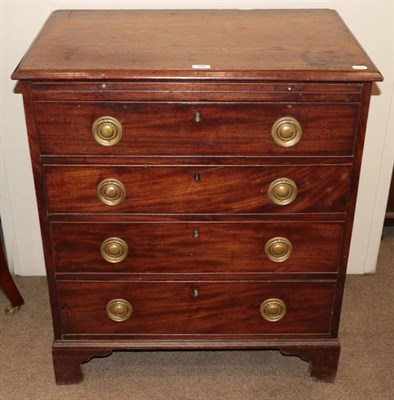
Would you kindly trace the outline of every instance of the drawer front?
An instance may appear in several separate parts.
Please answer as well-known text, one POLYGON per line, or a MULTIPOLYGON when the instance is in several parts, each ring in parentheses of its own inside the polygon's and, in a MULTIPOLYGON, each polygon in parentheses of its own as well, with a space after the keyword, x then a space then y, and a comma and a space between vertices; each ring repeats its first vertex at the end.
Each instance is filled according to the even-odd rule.
POLYGON ((121 167, 51 166, 45 168, 48 209, 50 213, 77 213, 81 212, 110 213, 265 213, 323 212, 344 212, 346 208, 351 166, 306 166, 228 167, 121 167), (117 205, 104 204, 100 196, 115 198, 117 205), (273 197, 285 200, 285 205, 274 204, 273 197), (270 195, 270 186, 275 191, 270 195))
MULTIPOLYGON (((241 155, 245 156, 300 155, 352 155, 354 146, 354 134, 358 112, 358 104, 245 103, 129 103, 66 102, 62 103, 44 102, 35 102, 37 128, 40 135, 42 154, 82 155, 89 154, 122 155, 241 155), (275 143, 271 134, 272 127, 277 120, 286 116, 291 116, 299 122, 303 135, 297 144, 284 148, 275 143), (104 146, 95 141, 92 132, 94 122, 104 116, 115 118, 121 126, 122 134, 120 142, 112 146, 104 146)), ((95 126, 94 130, 100 132, 103 126, 108 127, 105 121, 95 126)))
POLYGON ((341 243, 343 225, 339 223, 307 223, 293 222, 213 223, 197 221, 174 223, 75 223, 71 224, 55 223, 51 224, 51 236, 56 272, 107 273, 117 272, 128 273, 209 273, 232 272, 335 272, 338 267, 338 260, 341 243))
POLYGON ((282 283, 252 282, 119 282, 81 282, 57 281, 63 334, 124 334, 153 335, 185 334, 208 335, 222 334, 235 335, 259 334, 263 335, 276 334, 329 334, 335 287, 333 282, 304 282, 282 283), (270 299, 278 299, 283 303, 274 311, 278 318, 285 303, 286 313, 281 320, 272 322, 263 318, 261 313, 262 303, 270 299), (116 299, 126 300, 130 305, 131 316, 123 322, 114 321, 107 315, 126 317, 128 313, 125 306, 107 311, 110 301, 116 299))

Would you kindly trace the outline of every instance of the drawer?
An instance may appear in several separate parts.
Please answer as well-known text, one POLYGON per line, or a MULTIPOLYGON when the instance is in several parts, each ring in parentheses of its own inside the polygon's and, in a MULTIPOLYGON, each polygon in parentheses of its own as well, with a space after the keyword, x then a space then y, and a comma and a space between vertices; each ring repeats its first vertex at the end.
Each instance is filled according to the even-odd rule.
POLYGON ((76 166, 47 166, 45 170, 48 212, 53 213, 208 213, 283 213, 306 212, 344 212, 346 208, 351 166, 293 166, 241 167, 237 166, 155 167, 98 167, 76 166))
POLYGON ((335 287, 334 282, 231 282, 119 282, 57 281, 63 335, 74 334, 134 334, 141 338, 145 335, 174 335, 179 334, 214 335, 223 334, 232 335, 307 334, 329 334, 335 287), (271 319, 279 319, 275 321, 263 319, 262 314, 271 319), (115 321, 110 318, 121 319, 130 317, 123 321, 115 321), (118 303, 110 301, 117 299, 124 301, 118 303), (267 304, 269 299, 277 299, 267 304))
POLYGON ((339 223, 263 222, 240 222, 234 223, 193 221, 174 223, 74 223, 70 224, 58 223, 51 223, 51 237, 54 260, 57 272, 106 273, 118 272, 127 273, 178 273, 263 272, 337 272, 343 225, 339 223))
POLYGON ((80 102, 35 102, 35 108, 37 129, 40 135, 41 148, 42 154, 72 155, 98 154, 109 155, 208 155, 255 156, 324 155, 333 156, 353 154, 355 129, 359 105, 354 103, 326 104, 302 103, 172 103, 126 102, 122 103, 80 102), (288 116, 294 118, 299 122, 302 134, 300 141, 293 146, 290 139, 295 132, 294 123, 280 118, 288 116), (271 133, 272 128, 277 120, 276 131, 289 147, 282 147, 275 142, 271 133), (113 146, 103 145, 95 141, 92 132, 92 126, 105 145, 117 141, 116 136, 121 132, 121 140, 113 146))

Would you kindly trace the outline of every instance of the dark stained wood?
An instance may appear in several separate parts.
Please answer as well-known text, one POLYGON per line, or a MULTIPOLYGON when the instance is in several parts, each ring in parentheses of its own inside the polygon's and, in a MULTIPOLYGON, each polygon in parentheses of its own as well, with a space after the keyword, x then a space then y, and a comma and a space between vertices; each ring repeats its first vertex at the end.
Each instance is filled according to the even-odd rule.
POLYGON ((1 223, 0 226, 0 279, 0 290, 2 290, 9 300, 11 304, 7 311, 12 313, 13 311, 17 309, 24 304, 24 300, 15 284, 13 279, 9 271, 3 248, 1 227, 1 223))
POLYGON ((383 78, 334 10, 175 11, 64 11, 54 12, 12 77, 21 79, 55 332, 53 355, 57 383, 74 383, 82 379, 81 363, 116 350, 169 349, 278 349, 287 354, 296 355, 311 363, 311 375, 320 380, 333 381, 337 367, 340 347, 337 338, 371 88, 371 82, 383 78), (124 130, 122 141, 114 147, 102 147, 94 142, 90 128, 94 120, 106 113, 121 120, 124 130), (296 146, 282 149, 273 143, 270 130, 275 119, 290 114, 302 122, 303 138, 296 146), (101 204, 95 195, 98 182, 109 177, 121 180, 127 188, 126 200, 115 208, 101 204), (298 188, 298 198, 288 206, 273 205, 266 196, 270 182, 283 176, 294 180, 298 188), (100 243, 108 236, 122 237, 129 243, 129 256, 120 264, 107 264, 100 256, 100 243), (283 263, 271 263, 264 255, 264 243, 272 236, 288 237, 293 245, 293 255, 283 263), (259 303, 270 297, 284 299, 288 314, 280 321, 272 324, 260 318, 259 303), (106 316, 105 307, 109 299, 123 297, 133 304, 133 316, 124 323, 115 323, 106 316), (193 112, 199 110, 203 119, 199 124, 193 123, 193 112), (210 70, 193 69, 191 64, 211 64, 210 70), (193 229, 199 229, 199 239, 193 238, 193 229), (200 174, 200 182, 194 180, 195 172, 200 174))
POLYGON ((121 214, 117 218, 110 214, 52 214, 48 215, 48 220, 55 223, 119 223, 152 222, 156 223, 189 222, 201 221, 210 222, 269 222, 272 224, 282 222, 292 223, 293 222, 306 222, 304 221, 325 223, 328 222, 344 222, 346 218, 346 213, 338 213, 309 214, 303 213, 281 214, 186 214, 162 214, 158 216, 157 214, 121 214))
POLYGON ((32 84, 33 91, 32 96, 35 101, 106 101, 110 102, 117 101, 186 101, 234 101, 295 102, 299 103, 310 102, 334 103, 341 102, 359 102, 361 95, 361 83, 330 83, 280 82, 269 83, 265 82, 223 82, 195 81, 191 82, 179 80, 170 82, 123 81, 91 82, 70 81, 66 82, 38 82, 32 84))
POLYGON ((208 340, 194 338, 183 341, 175 340, 157 340, 147 339, 135 341, 127 340, 102 340, 98 339, 93 341, 89 340, 81 339, 77 342, 69 341, 55 340, 53 344, 53 348, 66 349, 72 349, 81 348, 95 350, 106 349, 110 346, 114 351, 119 350, 146 350, 153 349, 157 350, 196 349, 212 349, 210 350, 223 349, 233 350, 236 349, 285 349, 304 347, 312 349, 315 348, 339 347, 339 341, 336 339, 326 339, 318 338, 302 340, 302 338, 291 341, 286 339, 278 338, 275 340, 262 338, 245 341, 238 339, 232 339, 228 338, 224 340, 220 337, 216 338, 211 338, 208 340))
POLYGON ((113 353, 111 348, 90 349, 88 348, 83 349, 79 348, 65 348, 53 346, 52 353, 56 383, 60 385, 80 383, 84 377, 81 368, 81 364, 90 360, 95 357, 105 357, 113 353))
POLYGON ((233 97, 245 92, 249 97, 252 93, 269 94, 276 98, 286 94, 296 96, 295 100, 301 101, 306 96, 313 93, 324 95, 333 94, 361 94, 362 84, 347 82, 343 83, 287 82, 222 82, 186 81, 179 80, 174 82, 150 81, 105 81, 104 86, 102 80, 94 82, 75 81, 50 81, 46 82, 38 81, 32 81, 32 96, 34 100, 71 100, 86 95, 91 100, 96 100, 105 95, 105 100, 121 99, 125 93, 127 101, 135 95, 149 94, 150 101, 158 92, 166 96, 166 100, 171 99, 172 94, 179 93, 186 95, 216 96, 220 95, 230 97, 220 97, 221 100, 240 99, 233 97))
POLYGON ((310 376, 320 381, 329 382, 333 382, 335 378, 337 371, 340 353, 340 345, 331 344, 327 346, 309 346, 282 348, 280 349, 283 354, 288 355, 295 355, 310 363, 310 376))
POLYGON ((39 141, 35 124, 35 119, 31 94, 31 87, 30 82, 21 81, 20 86, 22 91, 25 116, 33 173, 40 225, 44 251, 45 265, 48 283, 49 297, 51 308, 51 312, 53 323, 55 340, 60 338, 60 323, 59 314, 56 305, 58 305, 53 264, 53 258, 51 252, 51 246, 45 199, 45 192, 40 159, 40 155, 39 141))
POLYGON ((95 167, 77 167, 45 167, 48 212, 53 213, 91 212, 106 213, 190 213, 196 214, 209 213, 264 213, 321 212, 339 212, 345 210, 347 199, 347 190, 349 183, 350 168, 346 166, 324 167, 268 167, 264 168, 242 167, 159 167, 155 168, 95 167), (294 202, 285 206, 273 204, 268 195, 270 182, 283 177, 291 179, 297 184, 298 194, 294 202), (97 185, 103 180, 112 178, 121 181, 126 189, 126 198, 122 203, 115 206, 105 205, 98 200, 96 192, 97 185), (200 174, 200 181, 196 182, 194 178, 196 172, 200 174))
POLYGON ((295 283, 271 282, 225 282, 221 281, 205 282, 126 282, 86 282, 58 281, 59 305, 62 322, 63 334, 122 334, 135 335, 136 340, 150 334, 160 335, 191 334, 206 336, 217 334, 239 335, 300 334, 329 334, 333 301, 335 289, 335 282, 299 282, 295 283), (268 322, 260 316, 260 305, 265 299, 278 298, 285 302, 288 311, 282 320, 275 322, 268 322), (106 314, 106 306, 109 300, 120 298, 130 302, 134 311, 128 320, 120 323, 112 321, 106 314), (198 289, 198 297, 194 297, 194 289, 198 289))
POLYGON ((321 81, 350 81, 381 80, 381 75, 334 10, 260 10, 246 11, 224 10, 186 10, 134 11, 116 10, 87 11, 61 10, 52 14, 38 37, 13 75, 14 79, 110 79, 167 78, 251 79, 321 81), (192 69, 192 65, 211 65, 209 70, 192 69), (353 65, 364 65, 366 70, 353 69, 353 65))
POLYGON ((51 224, 51 235, 56 272, 83 272, 87 273, 102 272, 113 273, 117 272, 130 273, 186 273, 190 274, 237 272, 241 273, 262 272, 336 272, 338 267, 338 259, 341 242, 343 225, 339 223, 291 223, 287 222, 277 223, 211 223, 198 221, 187 223, 143 223, 125 224, 113 223, 99 224, 95 223, 51 224), (110 263, 101 256, 100 249, 101 243, 109 237, 119 237, 128 244, 128 257, 120 263, 110 263), (292 256, 284 262, 276 263, 268 259, 264 251, 265 243, 270 239, 277 236, 287 238, 292 244, 292 256), (197 229, 199 238, 194 237, 197 229))
POLYGON ((392 178, 391 182, 387 204, 385 219, 384 225, 394 225, 394 168, 393 170, 392 178))
POLYGON ((211 281, 212 279, 233 280, 231 281, 244 280, 253 281, 257 280, 270 282, 271 281, 291 281, 295 280, 312 281, 316 280, 329 281, 337 278, 337 272, 317 272, 313 271, 303 272, 237 272, 204 273, 149 273, 143 272, 139 273, 119 272, 108 272, 55 272, 56 280, 74 280, 78 281, 83 280, 121 282, 149 281, 153 282, 182 281, 192 278, 199 281, 211 281))
POLYGON ((46 166, 57 165, 101 165, 99 166, 120 165, 124 166, 129 165, 142 167, 159 166, 198 166, 205 167, 210 166, 214 167, 225 166, 259 166, 263 167, 268 165, 273 166, 278 166, 291 165, 294 167, 310 165, 315 166, 353 166, 353 156, 348 156, 330 157, 328 154, 326 157, 312 156, 304 157, 290 156, 286 157, 280 156, 251 157, 235 156, 226 157, 222 156, 138 156, 94 155, 72 155, 68 156, 60 155, 41 155, 40 158, 42 164, 46 166))
POLYGON ((284 355, 295 355, 300 357, 311 364, 310 373, 313 378, 331 383, 335 376, 340 350, 340 346, 338 340, 297 340, 292 342, 281 340, 247 340, 249 341, 215 339, 199 340, 194 339, 184 340, 147 340, 129 341, 125 340, 117 341, 89 341, 85 340, 73 341, 54 341, 53 350, 55 373, 57 384, 67 384, 80 383, 83 379, 81 364, 94 357, 104 357, 110 355, 113 350, 172 350, 189 349, 234 350, 245 349, 266 350, 279 349, 284 355))
POLYGON ((358 121, 356 135, 356 144, 354 160, 354 166, 352 172, 352 178, 349 187, 349 197, 347 205, 347 214, 342 245, 342 251, 339 261, 340 265, 338 277, 338 286, 335 301, 335 306, 333 316, 333 322, 332 329, 333 335, 337 336, 338 335, 344 287, 345 286, 346 274, 350 245, 356 205, 362 158, 363 152, 370 100, 372 83, 366 83, 363 87, 362 95, 363 99, 361 106, 359 119, 358 121))
POLYGON ((42 154, 82 155, 91 154, 124 155, 229 155, 255 156, 330 155, 352 155, 354 146, 354 132, 358 109, 358 104, 303 104, 281 103, 271 104, 216 103, 140 103, 55 102, 35 102, 37 128, 40 133, 42 154), (281 147, 274 142, 271 133, 272 126, 280 117, 291 116, 297 119, 302 127, 302 139, 297 145, 287 148, 281 147), (95 141, 92 134, 92 125, 97 118, 108 115, 116 118, 123 126, 122 141, 111 147, 102 146, 95 141), (197 123, 193 120, 195 111, 200 112, 201 122, 197 123))

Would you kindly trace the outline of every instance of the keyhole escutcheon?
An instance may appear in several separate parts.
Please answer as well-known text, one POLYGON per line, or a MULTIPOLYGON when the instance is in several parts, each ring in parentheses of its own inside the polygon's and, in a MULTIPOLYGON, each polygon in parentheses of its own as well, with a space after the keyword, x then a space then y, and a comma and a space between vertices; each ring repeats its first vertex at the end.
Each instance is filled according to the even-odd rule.
POLYGON ((201 123, 202 121, 201 114, 200 110, 196 110, 195 112, 194 110, 194 122, 197 123, 201 123))

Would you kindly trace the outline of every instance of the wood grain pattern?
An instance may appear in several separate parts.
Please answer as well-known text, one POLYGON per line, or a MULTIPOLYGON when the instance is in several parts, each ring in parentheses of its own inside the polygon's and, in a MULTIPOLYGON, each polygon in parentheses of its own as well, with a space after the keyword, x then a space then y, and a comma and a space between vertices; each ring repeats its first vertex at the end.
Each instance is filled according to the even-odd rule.
POLYGON ((313 166, 353 166, 353 156, 328 156, 323 157, 315 156, 301 156, 254 157, 232 156, 200 156, 202 155, 190 156, 171 155, 165 156, 133 156, 101 155, 40 155, 41 164, 45 166, 77 165, 92 166, 129 166, 147 167, 156 166, 192 166, 207 167, 232 166, 236 167, 245 166, 261 167, 272 166, 292 166, 296 169, 300 166, 310 165, 313 166))
POLYGON ((345 211, 350 171, 349 166, 317 167, 310 166, 288 167, 212 167, 138 167, 134 168, 120 167, 65 167, 47 166, 45 171, 48 211, 52 213, 170 213, 282 213, 305 212, 334 212, 345 211), (286 206, 274 205, 267 195, 270 182, 283 177, 291 178, 298 186, 298 195, 294 202, 286 206), (121 204, 114 206, 105 205, 98 200, 96 193, 97 186, 102 180, 111 178, 120 180, 126 187, 126 198, 121 204), (200 182, 195 182, 194 177, 195 173, 200 173, 200 182))
POLYGON ((114 350, 174 350, 189 349, 234 350, 244 349, 267 350, 279 349, 284 355, 295 355, 310 363, 310 373, 312 378, 326 382, 332 382, 335 377, 339 359, 340 345, 338 341, 334 339, 327 340, 315 339, 289 341, 278 339, 274 341, 270 340, 247 340, 217 339, 211 338, 207 340, 190 339, 181 341, 177 340, 141 340, 135 341, 119 340, 105 341, 101 340, 57 341, 53 342, 53 353, 55 369, 56 384, 69 384, 81 382, 83 378, 80 364, 94 357, 104 357, 108 355, 114 350))
POLYGON ((60 385, 80 383, 84 378, 81 368, 81 364, 90 360, 95 357, 103 357, 112 354, 112 350, 110 347, 104 348, 97 348, 93 349, 85 348, 86 349, 76 348, 72 349, 53 346, 52 353, 54 368, 56 383, 60 385))
POLYGON ((354 146, 354 132, 356 119, 358 115, 358 104, 307 104, 279 103, 275 104, 255 103, 235 103, 154 103, 130 102, 126 103, 68 102, 35 102, 37 128, 40 133, 42 154, 84 155, 95 154, 118 155, 238 155, 246 156, 337 155, 352 155, 354 146), (302 139, 297 145, 287 148, 281 147, 274 142, 271 133, 271 129, 276 120, 285 116, 291 116, 300 122, 303 132, 302 139), (123 125, 122 141, 113 147, 105 147, 95 141, 92 134, 92 125, 97 118, 108 115, 115 118, 123 125), (201 114, 201 122, 197 123, 193 120, 196 110, 201 114))
POLYGON ((162 78, 169 77, 223 79, 277 79, 311 81, 349 80, 353 81, 380 80, 381 76, 371 61, 359 45, 336 12, 332 10, 255 10, 251 11, 227 10, 135 10, 131 11, 119 10, 84 11, 64 10, 52 14, 35 42, 13 75, 13 79, 107 79, 162 78), (207 70, 192 69, 192 65, 208 64, 212 67, 207 70), (352 65, 366 65, 367 70, 353 70, 352 65))
POLYGON ((54 330, 55 339, 60 338, 60 330, 61 326, 60 319, 57 307, 57 292, 55 284, 55 280, 53 264, 53 258, 51 252, 51 246, 45 198, 46 197, 40 158, 40 145, 35 124, 35 118, 31 93, 31 82, 27 81, 21 81, 20 86, 22 91, 26 125, 27 129, 30 152, 38 210, 39 219, 43 245, 46 271, 48 283, 49 297, 54 330))
POLYGON ((182 80, 166 81, 130 80, 118 81, 81 81, 74 80, 70 81, 32 81, 32 99, 37 100, 55 99, 60 101, 76 97, 80 100, 79 96, 90 95, 92 100, 97 100, 103 95, 114 96, 118 101, 125 94, 132 97, 134 93, 149 94, 154 97, 157 92, 170 97, 172 93, 197 94, 206 96, 213 95, 231 96, 243 93, 250 95, 254 93, 266 93, 277 97, 285 94, 296 95, 301 102, 304 96, 312 93, 329 94, 361 94, 362 84, 358 82, 286 82, 267 81, 251 82, 246 80, 242 82, 235 82, 229 81, 225 82, 195 81, 182 80))
POLYGON ((346 213, 341 212, 337 213, 310 214, 306 215, 302 213, 297 213, 289 215, 285 214, 205 214, 123 214, 119 217, 109 213, 105 214, 51 214, 47 216, 50 223, 137 223, 145 222, 156 223, 160 222, 165 223, 194 222, 198 221, 207 222, 268 222, 272 224, 283 222, 291 223, 296 222, 305 222, 305 220, 312 223, 317 222, 324 223, 329 222, 340 223, 345 221, 346 217, 346 213))
POLYGON ((337 272, 343 225, 339 223, 313 223, 309 222, 299 223, 279 222, 274 224, 270 222, 262 223, 212 223, 200 221, 185 223, 162 223, 158 222, 126 224, 112 223, 101 224, 95 223, 51 224, 51 236, 56 272, 114 273, 118 272, 129 273, 181 273, 192 274, 237 272, 239 273, 266 272, 337 272), (100 251, 101 243, 109 237, 119 237, 127 243, 129 251, 126 259, 119 263, 112 264, 102 258, 100 251), (293 245, 291 258, 284 262, 276 263, 268 259, 264 251, 265 243, 270 239, 277 236, 287 238, 293 245), (194 230, 198 230, 198 238, 194 237, 194 230))
POLYGON ((74 383, 82 380, 81 363, 120 349, 279 349, 285 354, 296 355, 311 363, 311 376, 324 381, 332 381, 337 370, 340 346, 337 337, 372 82, 383 78, 334 10, 330 10, 88 11, 55 11, 12 76, 21 80, 55 331, 53 355, 57 383, 74 383), (105 113, 120 119, 125 131, 121 142, 113 148, 102 147, 93 140, 91 129, 92 122, 105 113), (272 142, 270 130, 274 120, 288 114, 300 120, 304 138, 292 148, 279 148, 272 142), (291 205, 277 207, 268 198, 268 185, 275 179, 285 177, 295 180, 299 195, 291 205), (97 200, 96 188, 101 179, 118 178, 126 187, 126 200, 116 207, 106 206, 97 200), (100 258, 99 246, 108 235, 125 238, 131 251, 125 262, 109 265, 100 258), (290 259, 278 265, 265 259, 263 245, 272 236, 289 237, 294 250, 290 259), (259 303, 270 297, 281 298, 287 305, 287 315, 275 324, 260 318, 259 303), (133 304, 133 316, 124 323, 115 323, 106 316, 105 307, 110 299, 123 297, 133 304), (208 70, 193 69, 191 64, 211 64, 208 70), (199 111, 203 121, 195 124, 192 113, 199 111), (198 239, 193 237, 194 228, 200 230, 198 239))
POLYGON ((317 380, 327 382, 333 382, 336 376, 340 353, 340 345, 331 344, 326 346, 313 346, 285 347, 280 349, 283 354, 288 355, 293 355, 298 356, 304 360, 309 362, 310 366, 309 371, 311 377, 317 380))
POLYGON ((58 102, 71 101, 103 101, 107 102, 122 101, 198 101, 249 102, 253 101, 266 102, 295 102, 299 103, 310 102, 332 103, 345 102, 359 102, 361 98, 361 91, 362 85, 358 83, 342 83, 286 82, 234 82, 230 81, 220 82, 212 82, 203 80, 190 82, 176 79, 169 82, 155 81, 105 81, 88 82, 84 81, 66 81, 32 82, 32 97, 34 101, 54 101, 58 102))
POLYGON ((58 286, 60 301, 59 305, 62 322, 63 334, 128 334, 143 335, 155 334, 159 335, 190 334, 206 335, 219 334, 239 335, 258 334, 329 334, 333 300, 335 289, 335 282, 298 282, 294 283, 240 282, 162 282, 158 283, 136 282, 87 282, 59 281, 58 286), (261 317, 259 309, 262 302, 270 298, 280 298, 286 303, 287 313, 283 319, 275 323, 266 321, 261 317), (107 302, 118 297, 130 302, 133 308, 132 317, 123 323, 115 322, 108 318, 105 311, 107 302), (198 288, 199 294, 197 298, 193 297, 194 288, 198 288))
POLYGON ((335 305, 333 317, 332 331, 333 335, 338 336, 340 318, 341 314, 341 309, 345 284, 348 259, 352 234, 357 197, 360 175, 362 157, 365 140, 366 130, 372 85, 371 83, 367 83, 363 86, 362 95, 363 99, 356 131, 356 144, 353 162, 352 178, 349 187, 349 196, 346 213, 347 213, 344 233, 343 246, 339 262, 340 262, 340 266, 338 276, 338 285, 335 300, 335 305))

